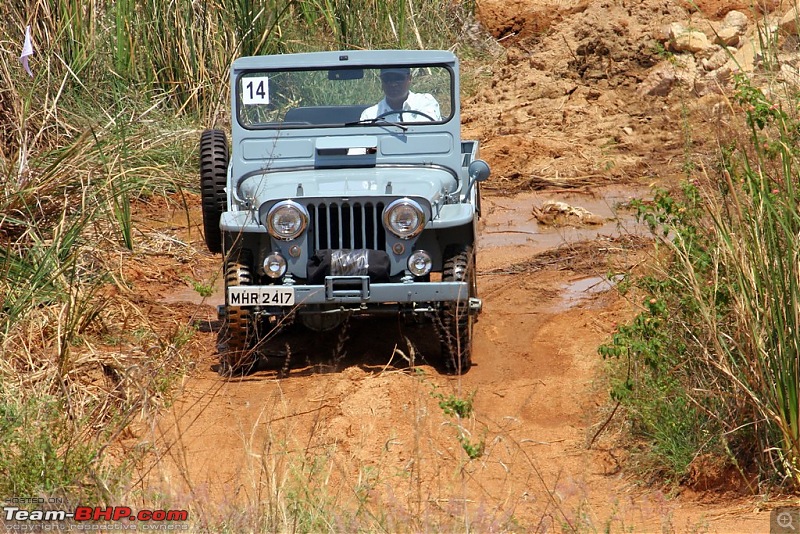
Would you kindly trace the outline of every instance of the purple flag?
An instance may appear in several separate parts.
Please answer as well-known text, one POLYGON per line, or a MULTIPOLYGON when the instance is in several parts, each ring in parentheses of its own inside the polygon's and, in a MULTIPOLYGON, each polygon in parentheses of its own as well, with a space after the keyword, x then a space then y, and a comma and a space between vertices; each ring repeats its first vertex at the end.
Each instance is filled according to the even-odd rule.
POLYGON ((30 24, 26 28, 25 37, 21 57, 20 55, 20 60, 27 73, 33 78, 33 74, 28 63, 28 58, 34 53, 31 39, 30 28, 30 24))

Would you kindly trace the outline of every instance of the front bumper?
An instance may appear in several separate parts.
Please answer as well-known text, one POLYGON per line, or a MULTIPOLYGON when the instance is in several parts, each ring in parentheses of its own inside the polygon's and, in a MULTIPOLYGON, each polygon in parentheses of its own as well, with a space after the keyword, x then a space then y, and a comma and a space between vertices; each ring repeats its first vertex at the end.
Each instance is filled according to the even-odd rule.
MULTIPOLYGON (((368 276, 326 276, 323 285, 295 285, 278 287, 291 287, 294 292, 294 307, 313 306, 323 305, 327 308, 340 306, 344 308, 376 309, 385 308, 390 311, 402 308, 418 311, 432 311, 434 303, 447 302, 460 302, 466 304, 470 314, 478 314, 483 306, 479 298, 469 296, 469 288, 467 282, 417 282, 409 281, 393 283, 373 283, 368 276)), ((268 310, 281 310, 290 311, 293 307, 288 306, 280 307, 269 306, 268 310)), ((263 286, 248 286, 248 288, 257 291, 263 286)))
POLYGON ((309 304, 347 304, 416 303, 469 301, 469 289, 466 282, 411 282, 389 283, 371 283, 368 276, 326 276, 324 285, 295 285, 295 302, 300 305, 309 304))

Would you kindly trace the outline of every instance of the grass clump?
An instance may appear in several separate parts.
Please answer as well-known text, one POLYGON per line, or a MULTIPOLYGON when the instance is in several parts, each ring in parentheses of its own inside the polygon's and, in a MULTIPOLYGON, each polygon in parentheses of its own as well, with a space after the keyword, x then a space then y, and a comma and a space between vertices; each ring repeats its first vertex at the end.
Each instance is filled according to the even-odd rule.
POLYGON ((721 457, 740 473, 743 486, 753 480, 797 487, 800 480, 800 315, 800 190, 797 182, 799 121, 784 110, 785 103, 765 93, 746 77, 736 79, 735 96, 746 137, 725 142, 718 168, 685 184, 679 193, 658 192, 653 203, 639 205, 639 217, 648 223, 657 239, 657 261, 653 272, 635 282, 645 295, 642 310, 630 323, 620 327, 610 342, 600 348, 600 354, 619 363, 610 395, 627 409, 633 434, 644 441, 648 468, 680 480, 688 475, 692 462, 706 454, 721 457))
POLYGON ((72 489, 83 482, 89 471, 95 451, 89 446, 77 440, 75 435, 61 417, 63 406, 56 398, 42 396, 22 402, 7 397, 0 405, 0 432, 4 439, 4 453, 0 458, 0 492, 6 495, 36 495, 40 492, 51 494, 72 489))

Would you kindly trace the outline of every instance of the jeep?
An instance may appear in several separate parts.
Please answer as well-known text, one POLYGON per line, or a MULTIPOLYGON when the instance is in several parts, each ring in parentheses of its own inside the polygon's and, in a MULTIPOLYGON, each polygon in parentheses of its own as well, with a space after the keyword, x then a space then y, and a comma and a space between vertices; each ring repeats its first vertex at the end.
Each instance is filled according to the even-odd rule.
POLYGON ((231 67, 231 144, 222 129, 204 130, 200 140, 200 179, 205 243, 211 252, 224 254, 225 305, 220 307, 220 372, 226 376, 251 370, 274 331, 296 320, 316 332, 336 329, 348 317, 392 314, 431 321, 439 333, 446 369, 459 374, 470 368, 473 322, 480 311, 475 272, 476 223, 480 212, 479 183, 489 178, 489 166, 479 158, 479 141, 461 139, 458 59, 448 51, 383 50, 305 53, 237 58, 231 67), (389 104, 391 92, 402 92, 404 85, 411 90, 401 109, 389 104))

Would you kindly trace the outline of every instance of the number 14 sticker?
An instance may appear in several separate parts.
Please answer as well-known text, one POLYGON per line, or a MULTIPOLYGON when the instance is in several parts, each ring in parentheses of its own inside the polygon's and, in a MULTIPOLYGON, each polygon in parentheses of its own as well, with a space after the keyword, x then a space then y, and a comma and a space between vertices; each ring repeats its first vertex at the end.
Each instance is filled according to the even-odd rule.
POLYGON ((257 104, 269 104, 269 77, 252 77, 250 78, 243 79, 243 88, 242 101, 244 105, 257 104))

